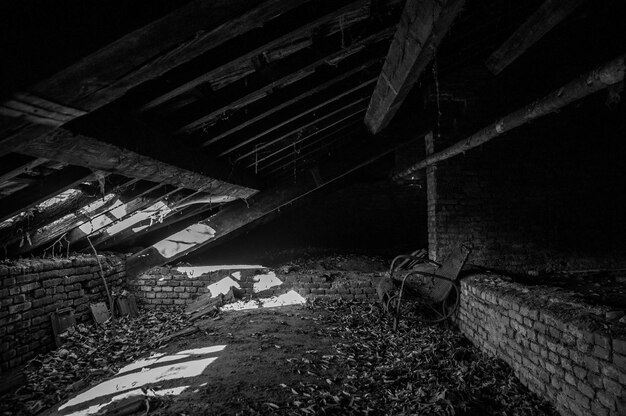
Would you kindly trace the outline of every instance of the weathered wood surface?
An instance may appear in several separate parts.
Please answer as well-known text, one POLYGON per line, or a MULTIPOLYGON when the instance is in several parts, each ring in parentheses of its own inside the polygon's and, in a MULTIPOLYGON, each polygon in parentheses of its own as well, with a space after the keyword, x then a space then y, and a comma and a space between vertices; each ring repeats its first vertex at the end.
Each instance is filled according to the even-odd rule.
MULTIPOLYGON (((340 119, 322 127, 318 126, 317 130, 301 136, 282 147, 271 153, 258 158, 253 162, 246 166, 251 167, 270 158, 276 154, 282 151, 287 147, 291 147, 312 137, 339 125, 366 111, 367 107, 361 107, 351 112, 340 119)), ((239 161, 254 154, 257 151, 252 151, 238 157, 237 161, 239 161)), ((273 140, 267 143, 268 145, 272 145, 278 142, 280 140, 273 140)), ((265 144, 258 147, 259 150, 266 148, 265 144)), ((358 102, 361 103, 367 101, 366 99, 358 102)), ((318 122, 324 120, 318 119, 318 122)))
POLYGON ((554 112, 589 95, 602 90, 618 83, 623 82, 625 73, 625 57, 622 55, 565 85, 544 97, 537 100, 530 104, 507 115, 467 138, 458 142, 447 148, 431 155, 394 176, 394 179, 400 179, 411 175, 419 170, 438 162, 445 160, 465 152, 503 135, 507 132, 536 119, 554 112))
MULTIPOLYGON (((240 142, 221 153, 220 156, 222 156, 232 152, 246 145, 251 143, 268 134, 298 119, 314 112, 359 90, 372 84, 376 81, 376 78, 372 78, 335 96, 309 108, 270 127, 240 142)), ((287 135, 290 135, 312 124, 302 124, 304 125, 295 126, 295 129, 291 130, 287 135)), ((313 124, 324 119, 321 117, 312 123, 313 124)), ((284 134, 282 137, 286 137, 284 134)))
POLYGON ((30 186, 12 194, 0 200, 0 222, 30 208, 76 185, 89 179, 93 173, 90 169, 76 166, 71 166, 46 176, 30 186))
POLYGON ((486 62, 486 66, 492 73, 497 75, 548 33, 552 29, 564 20, 577 8, 585 1, 583 0, 546 0, 500 47, 490 55, 486 62))
POLYGON ((375 135, 389 123, 417 80, 433 57, 439 45, 449 30, 455 18, 463 7, 464 0, 408 0, 403 11, 399 25, 389 50, 365 117, 365 122, 371 132, 375 135))
POLYGON ((0 175, 0 183, 13 178, 19 175, 30 171, 34 168, 38 166, 47 162, 47 159, 39 158, 32 158, 28 156, 16 154, 11 156, 11 160, 7 161, 5 166, 2 167, 9 170, 4 170, 0 175))
POLYGON ((193 225, 149 247, 134 254, 127 259, 127 276, 132 277, 137 276, 153 267, 160 266, 173 261, 210 243, 214 242, 243 227, 279 210, 279 209, 296 201, 329 184, 334 182, 416 140, 418 136, 408 141, 388 149, 328 180, 320 185, 294 185, 286 187, 263 191, 245 203, 237 201, 208 218, 193 225))
POLYGON ((239 198, 246 198, 254 194, 257 190, 225 182, 202 175, 192 171, 174 166, 85 135, 75 134, 63 128, 58 128, 48 134, 15 145, 15 151, 36 157, 44 157, 87 168, 119 174, 128 177, 143 179, 195 190, 203 190, 217 194, 227 194, 239 198))
POLYGON ((213 109, 209 112, 179 128, 176 133, 189 132, 200 128, 205 124, 215 119, 225 112, 238 109, 264 97, 271 91, 276 88, 293 83, 312 74, 316 68, 331 61, 345 58, 366 47, 383 41, 392 36, 394 28, 385 28, 344 48, 337 49, 340 45, 333 45, 325 51, 307 62, 303 62, 299 59, 289 65, 283 62, 274 69, 272 80, 268 82, 264 80, 255 83, 251 82, 244 82, 245 86, 251 84, 257 86, 244 89, 242 94, 233 85, 232 90, 221 90, 219 96, 212 97, 216 100, 213 109))
POLYGON ((196 87, 209 81, 223 71, 227 67, 234 68, 242 66, 253 58, 294 39, 298 38, 319 26, 325 24, 334 19, 338 19, 343 15, 357 9, 362 8, 366 11, 369 9, 367 3, 362 0, 358 0, 349 4, 310 22, 303 25, 299 28, 282 35, 264 44, 246 52, 232 61, 227 63, 222 64, 212 70, 181 85, 172 90, 153 99, 141 107, 141 111, 146 111, 174 98, 196 87))
POLYGON ((114 208, 138 198, 142 195, 155 187, 155 184, 149 183, 136 183, 132 181, 119 190, 117 195, 109 198, 103 199, 99 198, 78 209, 74 212, 62 216, 55 220, 37 228, 29 233, 30 239, 30 243, 15 247, 15 240, 11 242, 13 245, 8 247, 9 253, 16 255, 22 255, 32 251, 58 238, 67 232, 86 223, 102 214, 110 212, 114 208))
POLYGON ((214 136, 204 142, 201 146, 207 146, 223 139, 235 133, 260 121, 269 116, 292 106, 300 101, 313 96, 327 89, 332 86, 341 82, 356 74, 369 68, 378 62, 380 62, 380 58, 375 58, 342 73, 292 98, 283 101, 264 110, 242 122, 238 123, 225 131, 214 136))

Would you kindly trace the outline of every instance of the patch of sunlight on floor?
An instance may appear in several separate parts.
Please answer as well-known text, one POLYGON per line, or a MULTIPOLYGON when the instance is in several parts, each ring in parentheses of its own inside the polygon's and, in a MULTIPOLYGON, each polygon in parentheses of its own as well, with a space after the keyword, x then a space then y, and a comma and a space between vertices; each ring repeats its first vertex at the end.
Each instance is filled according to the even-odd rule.
POLYGON ((199 266, 177 267, 176 271, 186 274, 187 276, 191 278, 195 276, 199 276, 204 274, 221 270, 236 270, 259 269, 266 269, 266 267, 259 265, 213 265, 209 266, 199 266))
POLYGON ((76 396, 60 407, 59 410, 74 406, 110 394, 144 386, 151 383, 156 383, 164 381, 198 376, 212 363, 218 358, 216 357, 206 358, 153 368, 144 368, 142 371, 119 376, 103 382, 92 388, 76 396))
POLYGON ((253 309, 264 308, 270 308, 283 306, 300 305, 306 303, 306 299, 293 290, 279 296, 275 296, 268 298, 261 298, 256 300, 244 301, 240 301, 224 305, 220 308, 224 311, 236 311, 253 309))
POLYGON ((266 274, 258 275, 254 276, 253 292, 256 293, 266 290, 270 289, 270 288, 282 285, 283 282, 278 278, 274 272, 270 272, 266 274))

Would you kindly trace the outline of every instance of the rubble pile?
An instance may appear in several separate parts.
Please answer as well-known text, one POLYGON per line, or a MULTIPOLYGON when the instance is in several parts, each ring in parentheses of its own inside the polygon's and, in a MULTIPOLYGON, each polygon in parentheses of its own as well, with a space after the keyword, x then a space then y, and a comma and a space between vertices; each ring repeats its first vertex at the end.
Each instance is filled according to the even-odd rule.
POLYGON ((119 368, 152 350, 177 333, 191 325, 181 310, 142 310, 138 318, 123 317, 107 321, 101 326, 94 324, 80 324, 70 328, 60 336, 64 343, 61 347, 44 355, 39 355, 30 361, 24 369, 28 383, 12 393, 0 397, 0 414, 4 415, 27 414, 35 414, 67 398, 72 394, 115 374, 119 368))

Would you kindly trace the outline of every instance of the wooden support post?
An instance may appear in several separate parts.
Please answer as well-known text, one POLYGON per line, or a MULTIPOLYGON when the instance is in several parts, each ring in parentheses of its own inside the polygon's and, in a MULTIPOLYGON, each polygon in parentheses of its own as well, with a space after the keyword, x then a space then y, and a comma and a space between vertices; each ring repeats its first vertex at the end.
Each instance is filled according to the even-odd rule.
POLYGON ((342 178, 359 169, 370 164, 379 159, 414 141, 418 137, 382 152, 318 186, 308 186, 300 185, 264 191, 255 196, 252 200, 245 203, 237 201, 214 215, 182 230, 133 255, 127 259, 127 276, 131 277, 136 276, 154 267, 168 263, 219 239, 242 227, 276 211, 285 206, 293 203, 319 189, 342 178))
POLYGON ((386 60, 373 93, 365 119, 365 123, 372 134, 376 134, 389 123, 415 83, 433 57, 440 43, 449 30, 455 18, 462 8, 465 0, 407 0, 399 25, 387 55, 386 60))
POLYGON ((43 178, 33 185, 12 194, 2 199, 0 205, 0 222, 30 208, 76 185, 89 179, 93 174, 91 170, 81 167, 71 166, 63 169, 56 173, 51 174, 43 178))
POLYGON ((557 25, 570 15, 574 10, 584 2, 584 0, 546 0, 497 50, 493 52, 486 62, 486 66, 493 74, 497 75, 557 25))
POLYGON ((599 67, 556 90, 550 94, 500 119, 469 137, 441 151, 435 153, 394 176, 394 179, 404 178, 425 167, 450 158, 479 146, 516 128, 536 119, 556 111, 587 96, 623 81, 625 72, 625 59, 623 55, 604 65, 599 67))

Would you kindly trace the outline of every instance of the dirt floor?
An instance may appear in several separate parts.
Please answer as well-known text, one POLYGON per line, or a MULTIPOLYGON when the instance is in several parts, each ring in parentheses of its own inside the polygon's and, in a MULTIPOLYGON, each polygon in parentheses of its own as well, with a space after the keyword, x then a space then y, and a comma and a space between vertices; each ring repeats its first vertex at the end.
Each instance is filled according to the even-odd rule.
POLYGON ((174 359, 138 367, 126 373, 140 377, 155 371, 161 376, 148 384, 113 378, 96 399, 59 411, 58 406, 46 414, 82 415, 89 406, 109 403, 109 407, 97 409, 101 414, 201 415, 310 414, 343 414, 400 415, 404 414, 517 415, 555 414, 554 410, 523 387, 504 364, 480 353, 457 332, 442 326, 425 326, 406 317, 395 334, 390 321, 377 306, 366 303, 315 302, 305 305, 231 312, 198 323, 199 331, 189 336, 179 338, 153 351, 174 359), (112 397, 135 387, 142 387, 137 396, 111 402, 112 397), (184 376, 187 366, 199 375, 184 376), (184 386, 184 390, 178 395, 176 389, 184 386))
MULTIPOLYGON (((120 415, 346 415, 357 414, 380 415, 557 415, 553 407, 530 392, 514 377, 510 368, 500 361, 481 353, 450 325, 427 325, 417 319, 408 301, 398 330, 393 332, 391 320, 378 304, 317 300, 301 305, 222 312, 215 316, 191 323, 181 310, 142 310, 138 318, 120 318, 101 327, 90 324, 78 325, 66 335, 63 347, 33 360, 26 368, 28 383, 17 391, 0 397, 0 415, 36 414, 73 416, 95 414, 120 415), (168 338, 183 330, 192 334, 168 338)), ((300 259, 281 266, 295 273, 317 270, 361 270, 365 272, 386 270, 380 259, 345 256, 327 256, 321 259, 300 259)))

